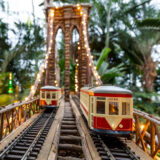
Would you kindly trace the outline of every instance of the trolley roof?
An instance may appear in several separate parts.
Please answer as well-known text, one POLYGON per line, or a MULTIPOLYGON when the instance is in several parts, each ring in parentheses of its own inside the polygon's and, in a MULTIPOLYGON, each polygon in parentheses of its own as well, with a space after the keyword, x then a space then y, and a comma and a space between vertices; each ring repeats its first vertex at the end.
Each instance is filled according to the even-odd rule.
POLYGON ((101 86, 90 88, 92 87, 84 87, 80 89, 84 90, 88 90, 89 92, 98 93, 110 93, 113 94, 111 93, 115 94, 117 93, 118 94, 120 93, 125 94, 132 94, 132 92, 130 90, 122 88, 115 86, 109 85, 107 86, 101 86))
POLYGON ((40 90, 56 90, 61 88, 54 86, 44 86, 40 88, 42 89, 40 90))

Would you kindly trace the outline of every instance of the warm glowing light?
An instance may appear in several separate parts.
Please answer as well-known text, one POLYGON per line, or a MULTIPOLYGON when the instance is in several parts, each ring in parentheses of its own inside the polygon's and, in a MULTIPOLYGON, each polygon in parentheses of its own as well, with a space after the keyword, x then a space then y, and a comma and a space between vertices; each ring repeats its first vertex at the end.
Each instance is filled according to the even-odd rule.
POLYGON ((12 117, 9 118, 9 123, 13 122, 12 121, 12 117))
POLYGON ((34 90, 34 86, 31 86, 31 90, 34 90))
POLYGON ((53 17, 54 15, 54 10, 51 10, 50 12, 50 16, 53 17))
POLYGON ((78 47, 78 50, 80 50, 80 47, 78 47))
POLYGON ((83 15, 83 13, 84 12, 80 11, 80 15, 83 15))
POLYGON ((141 130, 143 130, 145 126, 143 124, 141 125, 140 126, 141 130))

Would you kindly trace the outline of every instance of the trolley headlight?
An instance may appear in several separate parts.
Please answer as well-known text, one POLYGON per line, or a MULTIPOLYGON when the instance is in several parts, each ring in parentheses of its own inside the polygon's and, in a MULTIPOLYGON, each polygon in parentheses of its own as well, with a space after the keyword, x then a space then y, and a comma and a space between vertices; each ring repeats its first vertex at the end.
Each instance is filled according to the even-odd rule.
POLYGON ((121 128, 123 128, 123 125, 121 124, 118 126, 121 128))

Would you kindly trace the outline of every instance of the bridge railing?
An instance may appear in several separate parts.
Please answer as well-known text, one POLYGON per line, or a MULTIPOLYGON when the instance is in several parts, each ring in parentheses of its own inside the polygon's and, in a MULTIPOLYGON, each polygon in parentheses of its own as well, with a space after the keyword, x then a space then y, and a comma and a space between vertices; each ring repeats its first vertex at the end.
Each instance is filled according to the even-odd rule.
POLYGON ((14 104, 11 104, 7 106, 0 108, 0 140, 1 140, 5 137, 16 128, 19 126, 28 119, 35 113, 39 112, 40 108, 39 107, 39 100, 40 99, 36 98, 28 101, 19 102, 14 104))
POLYGON ((158 153, 160 153, 160 118, 154 116, 144 112, 140 111, 136 109, 134 109, 135 130, 136 140, 136 144, 142 148, 145 152, 149 153, 152 158, 155 158, 158 153))

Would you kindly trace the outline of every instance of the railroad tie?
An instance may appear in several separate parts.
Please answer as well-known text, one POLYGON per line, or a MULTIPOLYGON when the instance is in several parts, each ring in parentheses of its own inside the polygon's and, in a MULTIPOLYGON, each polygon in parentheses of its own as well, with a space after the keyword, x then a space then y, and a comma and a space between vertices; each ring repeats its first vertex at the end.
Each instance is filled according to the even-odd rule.
POLYGON ((31 160, 35 160, 37 157, 39 153, 47 135, 51 125, 54 119, 55 114, 57 110, 58 109, 54 109, 51 111, 45 110, 45 112, 40 116, 27 128, 14 140, 0 153, 0 160, 25 160, 23 159, 31 160))
POLYGON ((81 140, 82 140, 77 128, 75 116, 74 116, 70 103, 65 103, 64 111, 64 115, 62 120, 59 139, 58 151, 57 160, 80 160, 84 159, 84 156, 82 148, 82 144, 81 140))

